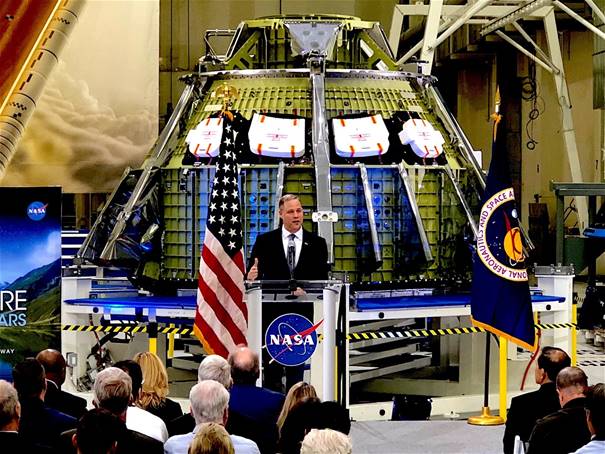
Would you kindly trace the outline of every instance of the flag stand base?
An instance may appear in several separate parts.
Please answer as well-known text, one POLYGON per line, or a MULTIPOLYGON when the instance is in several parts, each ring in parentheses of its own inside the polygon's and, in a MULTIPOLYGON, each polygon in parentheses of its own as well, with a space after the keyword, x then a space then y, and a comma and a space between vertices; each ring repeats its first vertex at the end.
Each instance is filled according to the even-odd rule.
POLYGON ((491 415, 489 407, 486 406, 482 408, 481 416, 473 416, 468 418, 467 423, 473 425, 488 426, 501 425, 505 423, 504 419, 499 416, 491 415))

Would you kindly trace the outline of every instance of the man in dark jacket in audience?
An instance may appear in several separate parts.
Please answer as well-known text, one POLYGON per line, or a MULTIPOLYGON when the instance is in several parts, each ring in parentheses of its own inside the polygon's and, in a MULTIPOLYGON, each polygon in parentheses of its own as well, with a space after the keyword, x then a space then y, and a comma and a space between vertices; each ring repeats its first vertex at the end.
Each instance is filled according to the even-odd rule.
POLYGON ((235 411, 245 416, 267 425, 275 425, 285 399, 283 394, 264 388, 256 386, 256 382, 259 377, 259 356, 248 347, 239 347, 229 355, 229 363, 231 367, 231 376, 233 380, 233 386, 230 392, 231 396, 229 407, 231 411, 235 411))
POLYGON ((43 366, 45 371, 47 388, 45 396, 45 404, 49 407, 71 416, 77 419, 83 415, 86 411, 87 403, 85 399, 66 392, 61 389, 66 377, 66 361, 59 351, 52 349, 46 349, 37 354, 36 358, 43 366))
POLYGON ((18 433, 20 416, 21 409, 17 392, 11 384, 4 380, 0 380, 0 448, 1 452, 12 453, 27 453, 34 452, 38 454, 46 453, 51 451, 40 446, 35 446, 25 439, 18 433))
POLYGON ((574 451, 589 442, 591 437, 586 420, 585 405, 585 391, 587 387, 587 377, 581 369, 576 367, 567 367, 557 374, 556 383, 561 409, 539 420, 536 424, 529 440, 528 454, 540 454, 544 453, 551 454, 566 454, 574 451))
POLYGON ((64 431, 74 428, 76 424, 76 419, 46 406, 44 402, 46 390, 46 383, 44 369, 40 362, 33 358, 28 358, 14 366, 12 373, 15 388, 18 393, 21 406, 21 417, 19 427, 19 434, 30 443, 54 448, 58 445, 60 434, 64 431))
POLYGON ((555 383, 557 375, 562 369, 571 365, 571 361, 566 352, 558 348, 546 346, 542 350, 537 360, 535 371, 535 382, 540 385, 540 389, 513 398, 508 412, 503 441, 505 454, 513 454, 515 436, 519 435, 522 442, 527 442, 535 425, 537 420, 560 409, 560 405, 555 383))

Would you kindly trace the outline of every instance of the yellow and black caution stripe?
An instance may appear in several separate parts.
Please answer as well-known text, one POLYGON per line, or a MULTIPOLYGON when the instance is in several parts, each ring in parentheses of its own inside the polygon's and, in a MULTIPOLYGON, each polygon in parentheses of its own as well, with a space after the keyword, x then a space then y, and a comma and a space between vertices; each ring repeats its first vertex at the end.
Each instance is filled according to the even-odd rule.
MULTIPOLYGON (((377 339, 412 338, 455 335, 468 334, 481 332, 485 332, 484 328, 474 327, 454 327, 456 328, 434 329, 423 329, 380 331, 372 331, 347 334, 347 339, 353 341, 359 341, 377 339)), ((97 325, 63 325, 61 330, 75 332, 129 333, 131 334, 140 333, 149 333, 148 325, 139 324, 139 325, 132 324, 130 325, 109 325, 105 326, 97 325)), ((193 327, 181 327, 157 326, 157 334, 188 335, 193 335, 193 327)), ((547 323, 543 324, 535 324, 536 328, 542 330, 562 328, 575 328, 577 324, 571 323, 547 323)))
MULTIPOLYGON (((133 334, 138 333, 147 333, 149 330, 147 325, 136 325, 109 325, 105 326, 95 325, 62 325, 62 331, 79 332, 90 332, 113 333, 129 333, 133 334)), ((193 327, 184 327, 180 328, 167 326, 158 326, 157 333, 162 334, 166 334, 193 335, 193 327)))
MULTIPOLYGON (((347 340, 358 341, 377 339, 410 338, 468 334, 481 332, 485 332, 485 329, 478 327, 455 327, 457 328, 434 329, 401 330, 387 331, 379 331, 351 333, 347 336, 347 340)), ((575 328, 577 324, 571 323, 550 323, 546 324, 536 324, 535 327, 540 330, 560 328, 575 328)))

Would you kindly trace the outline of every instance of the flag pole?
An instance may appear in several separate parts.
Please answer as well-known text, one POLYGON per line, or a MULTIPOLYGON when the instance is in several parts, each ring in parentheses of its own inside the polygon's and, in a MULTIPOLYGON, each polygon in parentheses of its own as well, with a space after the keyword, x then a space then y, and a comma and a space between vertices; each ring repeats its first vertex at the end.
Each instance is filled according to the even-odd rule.
POLYGON ((482 410, 480 416, 472 416, 468 418, 467 422, 472 425, 491 426, 504 424, 504 420, 501 416, 491 415, 489 404, 489 383, 490 361, 490 333, 486 330, 485 363, 484 390, 484 398, 482 410))
MULTIPOLYGON (((482 410, 480 416, 472 416, 467 419, 468 424, 485 426, 502 425, 505 421, 501 416, 491 415, 489 404, 489 384, 490 362, 490 332, 486 331, 485 360, 484 391, 484 397, 482 410)), ((497 87, 495 101, 495 112, 492 116, 494 121, 493 132, 493 140, 495 142, 498 124, 501 118, 499 114, 500 102, 500 96, 499 89, 497 87)))

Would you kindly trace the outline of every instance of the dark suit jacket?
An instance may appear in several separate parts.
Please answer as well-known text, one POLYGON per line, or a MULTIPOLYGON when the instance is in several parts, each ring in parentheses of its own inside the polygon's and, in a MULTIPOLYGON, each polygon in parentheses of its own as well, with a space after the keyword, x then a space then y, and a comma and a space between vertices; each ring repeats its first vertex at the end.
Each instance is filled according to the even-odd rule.
POLYGON ((36 398, 34 399, 25 399, 21 400, 21 416, 19 428, 19 434, 30 443, 53 447, 57 446, 61 432, 75 428, 77 421, 75 418, 64 414, 46 406, 42 400, 36 398))
POLYGON ((30 443, 17 433, 15 432, 6 432, 0 431, 0 451, 8 453, 38 453, 40 454, 45 453, 49 454, 55 452, 50 449, 43 446, 37 446, 30 443))
MULTIPOLYGON (((266 425, 253 419, 247 417, 229 408, 229 414, 226 426, 227 432, 232 435, 236 435, 247 438, 255 442, 262 454, 275 454, 278 436, 277 425, 266 425)), ((196 425, 193 416, 189 413, 177 418, 167 425, 170 437, 192 432, 196 425)))
POLYGON ((542 384, 539 389, 513 398, 508 412, 503 441, 504 449, 504 454, 513 454, 514 442, 515 435, 519 435, 522 441, 527 442, 535 425, 538 420, 561 409, 555 383, 551 383, 542 384))
MULTIPOLYGON (((147 454, 163 454, 163 443, 144 434, 129 429, 125 429, 125 434, 123 438, 118 441, 116 454, 130 454, 134 453, 147 454)), ((73 447, 72 438, 76 432, 76 428, 65 432, 61 434, 61 448, 60 452, 63 454, 75 454, 77 450, 73 447)))
MULTIPOLYGON (((252 251, 248 269, 254 264, 254 259, 258 258, 259 280, 290 280, 290 273, 282 240, 282 227, 258 236, 252 251)), ((327 247, 325 240, 313 233, 303 229, 302 246, 300 255, 294 273, 294 280, 324 280, 328 278, 327 247)))
POLYGON ((66 392, 60 389, 53 381, 47 380, 47 389, 44 402, 49 407, 68 415, 78 419, 86 412, 87 403, 85 399, 66 392))
POLYGON ((587 426, 585 410, 584 411, 585 398, 577 398, 570 401, 561 409, 539 420, 536 424, 529 440, 529 446, 526 454, 540 454, 544 453, 551 454, 565 454, 573 452, 590 441, 591 435, 587 426))
POLYGON ((230 411, 234 411, 256 421, 268 424, 276 424, 277 420, 285 399, 283 394, 263 388, 252 385, 236 385, 231 388, 229 405, 230 411))
POLYGON ((183 415, 182 409, 178 403, 167 398, 165 398, 161 405, 157 407, 150 406, 144 409, 163 420, 167 426, 172 420, 173 420, 183 415))

